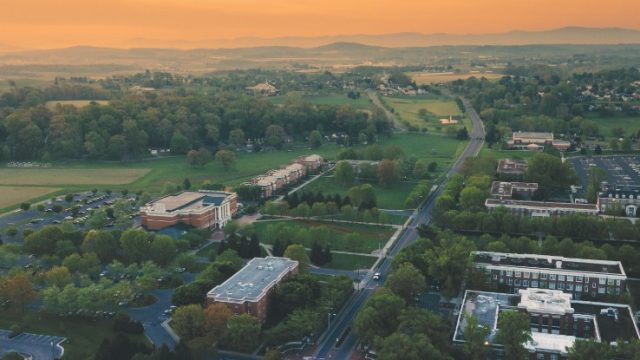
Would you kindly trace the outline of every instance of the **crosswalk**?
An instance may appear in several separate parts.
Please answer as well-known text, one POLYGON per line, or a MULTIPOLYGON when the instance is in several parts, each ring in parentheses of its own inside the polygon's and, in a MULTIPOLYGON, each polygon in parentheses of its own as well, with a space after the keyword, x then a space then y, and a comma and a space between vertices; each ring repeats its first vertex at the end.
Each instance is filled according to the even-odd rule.
POLYGON ((61 342, 65 340, 65 338, 61 337, 54 336, 42 335, 27 333, 22 333, 11 339, 11 341, 16 342, 27 344, 48 345, 56 345, 61 342))

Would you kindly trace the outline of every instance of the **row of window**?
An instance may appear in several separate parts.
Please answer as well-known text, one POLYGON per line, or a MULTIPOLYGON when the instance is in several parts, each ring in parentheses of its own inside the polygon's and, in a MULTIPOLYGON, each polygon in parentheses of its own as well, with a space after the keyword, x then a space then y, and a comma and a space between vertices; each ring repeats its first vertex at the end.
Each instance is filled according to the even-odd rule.
MULTIPOLYGON (((520 278, 525 279, 537 279, 555 281, 569 282, 573 282, 582 283, 580 282, 588 283, 590 278, 581 276, 563 275, 550 274, 544 273, 503 270, 501 273, 503 276, 520 278)), ((613 285, 620 286, 622 281, 618 279, 598 278, 598 283, 601 285, 613 285)))
MULTIPOLYGON (((547 289, 568 291, 583 292, 589 292, 589 286, 587 285, 567 283, 561 283, 532 280, 524 280, 508 278, 505 282, 511 286, 529 288, 527 287, 547 289)), ((607 292, 618 295, 620 294, 620 287, 614 287, 608 292, 606 286, 599 286, 595 283, 591 283, 591 288, 595 290, 596 289, 599 294, 606 294, 607 292)), ((500 279, 499 283, 504 283, 503 279, 500 279)), ((496 275, 493 280, 497 280, 496 275)))

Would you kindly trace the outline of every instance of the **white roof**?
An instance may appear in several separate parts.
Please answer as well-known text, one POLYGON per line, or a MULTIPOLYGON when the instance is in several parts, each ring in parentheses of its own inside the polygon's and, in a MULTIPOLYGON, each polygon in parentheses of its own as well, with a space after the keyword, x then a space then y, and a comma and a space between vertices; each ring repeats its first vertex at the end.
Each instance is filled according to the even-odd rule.
POLYGON ((567 353, 567 348, 572 347, 576 339, 574 336, 562 335, 537 332, 531 332, 532 340, 525 345, 526 348, 531 351, 542 350, 556 352, 566 355, 567 353))
POLYGON ((559 290, 551 290, 532 288, 528 288, 519 290, 520 296, 520 302, 517 307, 520 309, 524 309, 529 313, 533 313, 556 314, 561 315, 574 313, 574 310, 571 305, 571 294, 565 293, 559 290))

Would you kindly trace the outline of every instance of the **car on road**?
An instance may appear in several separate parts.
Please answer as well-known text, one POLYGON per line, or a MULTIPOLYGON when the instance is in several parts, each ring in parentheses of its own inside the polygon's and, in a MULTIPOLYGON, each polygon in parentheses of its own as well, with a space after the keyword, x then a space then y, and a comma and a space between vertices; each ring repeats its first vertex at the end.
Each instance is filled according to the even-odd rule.
POLYGON ((382 277, 381 273, 380 272, 376 272, 373 276, 373 280, 377 280, 376 281, 381 279, 382 277))

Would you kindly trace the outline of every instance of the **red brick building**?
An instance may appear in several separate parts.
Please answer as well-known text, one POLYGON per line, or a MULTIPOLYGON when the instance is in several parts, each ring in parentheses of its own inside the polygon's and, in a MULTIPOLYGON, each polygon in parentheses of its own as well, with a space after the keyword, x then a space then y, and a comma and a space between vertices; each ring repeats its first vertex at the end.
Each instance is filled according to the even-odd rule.
POLYGON ((237 195, 234 193, 218 191, 200 191, 196 192, 183 192, 176 195, 169 195, 146 204, 140 209, 141 221, 143 227, 152 230, 157 230, 178 224, 190 225, 199 228, 203 228, 218 229, 223 227, 226 223, 230 221, 237 211, 237 195))
POLYGON ((253 258, 244 267, 223 283, 210 290, 207 294, 207 304, 221 303, 225 305, 236 314, 251 314, 263 322, 267 319, 268 302, 271 294, 281 282, 298 272, 299 262, 291 259, 279 257, 266 257, 264 258, 253 258))

